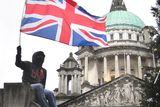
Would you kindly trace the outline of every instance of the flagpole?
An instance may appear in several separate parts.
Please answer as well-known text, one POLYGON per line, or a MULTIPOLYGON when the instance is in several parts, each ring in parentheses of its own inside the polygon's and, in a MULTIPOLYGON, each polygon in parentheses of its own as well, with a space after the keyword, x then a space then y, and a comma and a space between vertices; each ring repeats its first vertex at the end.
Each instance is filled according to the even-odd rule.
POLYGON ((19 46, 21 46, 21 31, 19 34, 19 46))
MULTIPOLYGON (((25 0, 22 12, 21 19, 21 23, 24 15, 24 14, 27 1, 28 0, 25 0)), ((19 29, 19 46, 21 46, 21 31, 19 29)), ((20 23, 20 27, 21 29, 21 25, 20 23)))

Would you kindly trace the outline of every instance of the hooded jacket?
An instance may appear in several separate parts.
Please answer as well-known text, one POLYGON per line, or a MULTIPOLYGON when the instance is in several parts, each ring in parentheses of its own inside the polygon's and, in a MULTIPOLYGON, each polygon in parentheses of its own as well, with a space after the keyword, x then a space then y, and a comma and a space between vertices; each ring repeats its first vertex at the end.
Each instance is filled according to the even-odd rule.
POLYGON ((28 61, 22 61, 21 58, 21 52, 17 52, 15 65, 23 70, 22 82, 27 82, 31 84, 40 83, 45 87, 47 73, 45 69, 42 66, 42 65, 44 61, 45 56, 43 52, 41 51, 37 51, 39 52, 35 52, 32 57, 32 62, 28 61))

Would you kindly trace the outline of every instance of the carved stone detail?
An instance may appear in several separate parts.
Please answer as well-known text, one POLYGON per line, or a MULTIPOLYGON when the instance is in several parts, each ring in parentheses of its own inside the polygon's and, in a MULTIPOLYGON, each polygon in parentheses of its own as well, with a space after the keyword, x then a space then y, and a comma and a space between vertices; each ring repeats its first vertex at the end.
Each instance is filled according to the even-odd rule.
POLYGON ((143 90, 142 85, 143 85, 142 81, 138 80, 134 80, 127 77, 109 84, 106 84, 106 86, 99 87, 98 89, 94 90, 89 93, 85 94, 85 95, 78 98, 74 102, 74 103, 67 104, 68 106, 66 107, 92 107, 92 106, 96 107, 100 107, 107 106, 105 107, 112 106, 126 106, 124 107, 131 106, 140 106, 140 101, 142 98, 143 90))

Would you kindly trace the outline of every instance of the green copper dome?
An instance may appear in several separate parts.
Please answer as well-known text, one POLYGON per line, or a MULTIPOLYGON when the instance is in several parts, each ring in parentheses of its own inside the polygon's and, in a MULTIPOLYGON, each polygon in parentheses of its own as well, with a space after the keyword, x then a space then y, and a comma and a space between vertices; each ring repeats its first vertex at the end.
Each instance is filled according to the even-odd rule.
POLYGON ((138 17, 132 13, 127 11, 121 10, 117 11, 111 11, 111 12, 107 14, 107 18, 106 25, 108 29, 111 28, 140 28, 140 29, 144 27, 145 25, 143 21, 138 17))

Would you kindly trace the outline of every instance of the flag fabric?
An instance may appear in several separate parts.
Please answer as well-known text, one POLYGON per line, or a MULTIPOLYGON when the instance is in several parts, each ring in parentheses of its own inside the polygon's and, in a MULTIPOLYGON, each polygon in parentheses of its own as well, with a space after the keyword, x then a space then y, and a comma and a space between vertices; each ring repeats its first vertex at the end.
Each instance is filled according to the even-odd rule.
POLYGON ((26 8, 24 16, 22 20, 21 28, 20 31, 27 34, 44 38, 56 41, 67 44, 67 45, 78 46, 108 46, 107 42, 106 29, 105 23, 106 19, 105 17, 100 17, 92 15, 89 13, 83 8, 77 5, 77 3, 72 1, 73 0, 65 0, 67 1, 61 0, 27 0, 26 3, 26 8))

